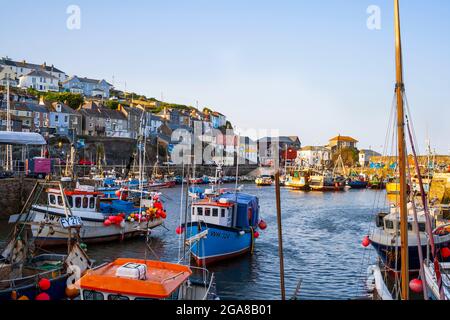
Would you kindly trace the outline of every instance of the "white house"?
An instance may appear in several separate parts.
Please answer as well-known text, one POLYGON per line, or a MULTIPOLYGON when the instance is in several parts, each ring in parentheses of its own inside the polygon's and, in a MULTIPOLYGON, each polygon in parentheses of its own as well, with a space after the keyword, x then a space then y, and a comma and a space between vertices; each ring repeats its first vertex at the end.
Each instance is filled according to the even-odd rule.
POLYGON ((368 166, 370 162, 371 157, 381 156, 381 154, 377 152, 372 150, 362 149, 359 153, 359 164, 363 167, 368 166))
POLYGON ((323 166, 329 164, 332 159, 331 150, 328 148, 321 146, 307 146, 300 149, 297 153, 297 157, 296 162, 299 164, 311 167, 318 166, 323 166))
POLYGON ((59 91, 58 79, 52 75, 44 71, 40 70, 33 70, 28 73, 19 77, 19 88, 32 88, 42 92, 55 91, 55 92, 59 91))
POLYGON ((92 79, 84 77, 73 76, 62 83, 64 89, 70 92, 75 93, 80 93, 88 97, 95 97, 110 98, 110 90, 114 87, 105 80, 92 79))
POLYGON ((35 70, 39 71, 43 71, 51 75, 56 78, 60 82, 66 81, 67 77, 66 73, 57 68, 52 65, 48 65, 44 62, 42 65, 34 64, 30 63, 24 60, 19 62, 20 61, 14 61, 7 57, 5 57, 0 59, 0 67, 4 67, 4 72, 7 73, 10 79, 18 79, 23 76, 35 70))

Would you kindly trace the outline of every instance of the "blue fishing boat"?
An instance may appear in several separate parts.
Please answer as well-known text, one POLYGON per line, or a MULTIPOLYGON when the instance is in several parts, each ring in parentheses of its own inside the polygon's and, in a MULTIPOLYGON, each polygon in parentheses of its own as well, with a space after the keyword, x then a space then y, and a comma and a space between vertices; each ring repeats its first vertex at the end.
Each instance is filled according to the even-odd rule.
POLYGON ((196 262, 200 266, 217 262, 226 259, 238 256, 246 253, 252 251, 255 238, 260 235, 257 231, 259 220, 259 202, 256 196, 247 194, 240 192, 227 192, 223 193, 206 193, 204 198, 193 203, 191 207, 191 221, 184 225, 186 232, 187 242, 190 246, 190 251, 196 262))
POLYGON ((347 183, 348 186, 353 189, 366 189, 368 185, 368 182, 366 181, 358 180, 354 179, 356 180, 349 180, 347 183))

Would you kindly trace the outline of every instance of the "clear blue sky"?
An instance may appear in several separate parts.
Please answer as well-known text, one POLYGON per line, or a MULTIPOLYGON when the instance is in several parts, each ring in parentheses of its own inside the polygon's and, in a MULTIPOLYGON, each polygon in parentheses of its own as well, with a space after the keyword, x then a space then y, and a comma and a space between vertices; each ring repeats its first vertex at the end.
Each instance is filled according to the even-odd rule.
MULTIPOLYGON (((384 141, 394 85, 393 0, 324 0, 318 1, 296 0, 287 1, 239 0, 160 0, 141 1, 81 0, 63 1, 41 0, 37 1, 10 1, 2 3, 3 18, 0 22, 0 55, 37 63, 48 62, 69 73, 111 80, 114 73, 116 87, 123 89, 126 80, 128 90, 160 98, 163 91, 165 101, 194 105, 197 99, 200 107, 210 106, 226 114, 234 124, 242 128, 274 128, 287 135, 298 135, 304 145, 325 144, 330 137, 338 134, 351 135, 360 140, 360 147, 372 147, 379 150, 384 141), (70 31, 66 27, 66 7, 75 3, 81 7, 81 30, 70 31), (366 27, 367 7, 372 4, 381 7, 381 31, 371 31, 366 27)), ((428 132, 433 146, 441 153, 449 154, 450 120, 450 0, 402 0, 401 4, 405 67, 405 81, 421 152, 428 132)))

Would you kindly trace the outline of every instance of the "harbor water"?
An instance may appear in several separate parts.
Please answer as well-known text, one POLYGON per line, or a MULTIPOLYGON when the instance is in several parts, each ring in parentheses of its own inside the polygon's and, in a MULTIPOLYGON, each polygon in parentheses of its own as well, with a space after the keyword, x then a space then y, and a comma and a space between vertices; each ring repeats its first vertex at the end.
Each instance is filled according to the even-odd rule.
MULTIPOLYGON (((361 245, 361 239, 368 233, 376 212, 379 208, 377 201, 385 198, 385 192, 372 190, 349 190, 345 192, 328 193, 295 191, 283 188, 281 192, 282 208, 282 219, 285 266, 286 297, 292 297, 300 280, 299 299, 350 299, 366 295, 366 270, 370 263, 375 261, 376 255, 372 248, 364 249, 361 245)), ((222 262, 217 265, 210 266, 209 270, 215 273, 217 292, 221 299, 280 299, 278 244, 274 187, 257 187, 252 184, 246 184, 243 191, 259 196, 261 217, 268 223, 268 228, 260 233, 253 254, 222 262)), ((146 249, 144 237, 120 242, 88 245, 88 254, 97 264, 122 257, 156 259, 174 262, 178 259, 180 237, 174 232, 180 221, 181 186, 163 191, 168 216, 165 223, 165 228, 160 227, 152 231, 150 243, 151 251, 146 249)), ((11 228, 5 220, 0 222, 0 247, 4 247, 6 239, 11 228)), ((51 250, 64 252, 65 248, 51 250)))

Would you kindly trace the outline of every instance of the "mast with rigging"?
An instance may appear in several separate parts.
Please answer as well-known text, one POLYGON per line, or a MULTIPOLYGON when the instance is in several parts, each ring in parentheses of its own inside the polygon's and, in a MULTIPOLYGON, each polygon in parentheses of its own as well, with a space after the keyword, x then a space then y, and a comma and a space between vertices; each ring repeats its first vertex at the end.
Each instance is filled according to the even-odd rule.
POLYGON ((396 84, 395 91, 397 102, 397 134, 400 186, 399 204, 400 214, 400 225, 401 247, 401 296, 402 300, 409 300, 409 276, 408 253, 408 224, 407 209, 406 160, 405 126, 404 103, 404 95, 403 68, 401 36, 399 0, 394 0, 395 30, 396 67, 396 84))

